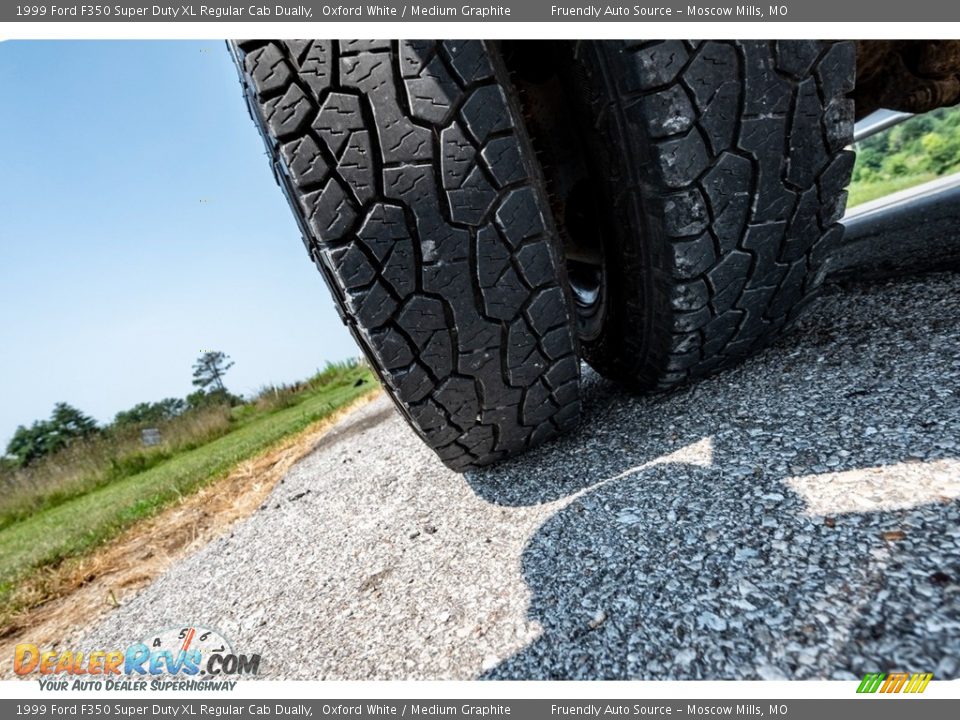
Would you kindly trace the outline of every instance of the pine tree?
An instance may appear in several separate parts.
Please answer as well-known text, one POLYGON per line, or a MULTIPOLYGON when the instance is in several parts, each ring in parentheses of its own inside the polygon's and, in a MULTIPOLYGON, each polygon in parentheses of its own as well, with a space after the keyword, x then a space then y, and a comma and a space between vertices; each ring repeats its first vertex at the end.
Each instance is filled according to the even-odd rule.
POLYGON ((226 354, 220 351, 210 351, 202 354, 193 365, 193 377, 192 384, 204 390, 212 385, 215 391, 227 395, 223 380, 223 376, 234 364, 226 354))

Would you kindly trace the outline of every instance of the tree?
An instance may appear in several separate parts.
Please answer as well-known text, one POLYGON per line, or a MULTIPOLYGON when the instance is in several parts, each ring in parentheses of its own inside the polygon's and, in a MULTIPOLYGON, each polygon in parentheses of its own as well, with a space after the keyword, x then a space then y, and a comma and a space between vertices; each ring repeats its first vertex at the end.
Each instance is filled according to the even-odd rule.
POLYGON ((882 167, 883 173, 891 177, 896 177, 910 173, 907 156, 903 153, 896 153, 888 156, 883 160, 882 167))
POLYGON ((66 403, 61 402, 55 405, 50 420, 56 433, 68 439, 90 435, 97 431, 97 425, 94 419, 66 403))
POLYGON ((66 403, 55 404, 49 420, 34 422, 30 427, 18 426, 6 449, 7 454, 14 457, 18 465, 23 466, 63 448, 76 439, 89 436, 99 431, 94 419, 66 403))
POLYGON ((857 161, 862 167, 874 170, 880 170, 884 157, 884 153, 874 145, 865 142, 858 148, 857 161))
POLYGON ((47 434, 46 421, 35 421, 29 428, 22 425, 18 426, 7 446, 6 453, 14 458, 17 465, 22 467, 43 456, 45 452, 43 438, 47 434))
POLYGON ((930 160, 931 169, 938 173, 943 173, 957 162, 960 149, 956 140, 952 138, 948 139, 938 133, 928 133, 921 138, 921 145, 930 160))
POLYGON ((189 394, 186 398, 187 408, 192 411, 218 405, 236 406, 242 404, 243 399, 224 390, 217 389, 207 392, 201 389, 189 394))
POLYGON ((234 364, 226 354, 220 351, 210 351, 202 354, 193 365, 193 385, 205 391, 208 387, 213 386, 214 391, 227 394, 223 381, 223 376, 234 364))
POLYGON ((170 420, 182 414, 187 408, 187 404, 184 400, 177 398, 167 398, 157 402, 141 402, 127 410, 118 412, 113 422, 115 426, 137 425, 147 423, 156 423, 170 420))

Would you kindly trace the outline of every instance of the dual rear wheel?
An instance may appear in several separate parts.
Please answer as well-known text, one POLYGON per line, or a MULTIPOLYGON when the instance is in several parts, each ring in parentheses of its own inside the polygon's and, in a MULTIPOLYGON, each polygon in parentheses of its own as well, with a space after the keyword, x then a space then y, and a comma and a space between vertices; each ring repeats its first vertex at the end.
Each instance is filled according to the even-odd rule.
POLYGON ((312 258, 326 279, 342 316, 408 422, 450 468, 461 471, 512 456, 572 427, 578 422, 580 360, 637 390, 664 390, 732 364, 771 343, 815 296, 836 241, 854 156, 844 149, 852 140, 855 57, 852 43, 827 41, 495 43, 476 41, 303 41, 241 41, 232 46, 248 102, 312 258))

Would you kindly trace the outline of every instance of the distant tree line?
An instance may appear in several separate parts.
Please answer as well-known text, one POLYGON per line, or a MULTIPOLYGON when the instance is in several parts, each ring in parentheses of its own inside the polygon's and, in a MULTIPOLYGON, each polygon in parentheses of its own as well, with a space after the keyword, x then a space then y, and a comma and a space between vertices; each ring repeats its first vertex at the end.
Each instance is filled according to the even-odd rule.
POLYGON ((941 175, 956 169, 960 164, 960 107, 944 108, 911 118, 887 131, 868 138, 857 144, 857 160, 853 175, 854 182, 870 183, 893 179, 901 176, 926 174, 941 175))
POLYGON ((73 440, 93 435, 100 431, 94 419, 66 403, 56 403, 49 419, 35 421, 28 427, 22 425, 17 428, 6 449, 7 455, 11 456, 17 465, 24 466, 46 455, 54 453, 70 444, 73 440))
POLYGON ((224 352, 214 351, 203 353, 195 363, 192 384, 199 389, 183 398, 167 398, 154 402, 142 402, 117 413, 112 422, 101 427, 93 418, 65 402, 56 403, 49 419, 35 421, 29 426, 19 425, 7 446, 5 462, 21 468, 45 456, 53 454, 79 439, 135 427, 145 427, 170 421, 188 412, 215 405, 238 405, 243 399, 231 394, 224 385, 223 376, 234 364, 224 352))

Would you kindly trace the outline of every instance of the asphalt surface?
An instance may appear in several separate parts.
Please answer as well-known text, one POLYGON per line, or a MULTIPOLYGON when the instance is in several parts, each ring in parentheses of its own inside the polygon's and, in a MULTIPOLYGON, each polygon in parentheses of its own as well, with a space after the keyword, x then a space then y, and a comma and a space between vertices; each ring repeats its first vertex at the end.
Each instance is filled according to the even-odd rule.
POLYGON ((354 413, 284 480, 261 510, 168 572, 92 630, 82 646, 119 647, 158 629, 192 622, 221 630, 239 652, 262 652, 262 677, 326 679, 543 678, 852 678, 884 670, 933 671, 938 679, 960 676, 960 275, 933 275, 922 279, 834 289, 795 332, 744 366, 669 395, 633 398, 588 371, 585 381, 586 408, 579 432, 484 472, 458 475, 443 468, 383 398, 354 413))
POLYGON ((853 207, 842 220, 845 230, 843 242, 831 259, 831 272, 833 279, 896 278, 908 274, 933 271, 960 271, 960 174, 953 174, 853 207))

